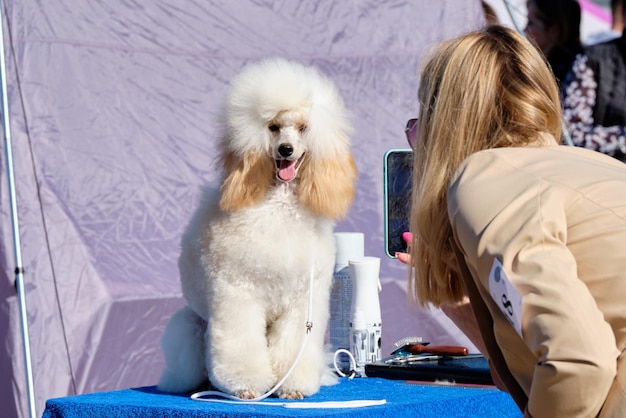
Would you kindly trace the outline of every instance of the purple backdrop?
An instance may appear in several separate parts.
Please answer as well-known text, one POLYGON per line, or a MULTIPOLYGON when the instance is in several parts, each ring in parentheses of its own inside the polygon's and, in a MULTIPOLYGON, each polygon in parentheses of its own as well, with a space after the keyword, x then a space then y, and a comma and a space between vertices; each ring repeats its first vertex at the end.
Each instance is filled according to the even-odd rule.
MULTIPOLYGON (((406 305, 406 268, 384 256, 382 158, 388 148, 405 148, 404 121, 417 114, 416 93, 420 60, 434 42, 483 24, 479 0, 351 0, 126 1, 122 0, 3 0, 9 101, 34 378, 38 414, 49 397, 156 384, 163 364, 159 340, 169 316, 182 304, 176 266, 180 235, 199 196, 200 187, 215 180, 216 116, 229 80, 248 62, 271 56, 282 56, 315 65, 334 80, 354 116, 353 150, 360 175, 356 201, 347 218, 336 230, 365 232, 367 255, 381 257, 384 354, 388 354, 394 339, 416 335, 437 344, 468 343, 439 311, 426 312, 406 305)), ((28 411, 17 298, 14 286, 12 237, 4 153, 0 187, 0 338, 5 342, 0 352, 0 399, 4 416, 24 416, 28 411)))

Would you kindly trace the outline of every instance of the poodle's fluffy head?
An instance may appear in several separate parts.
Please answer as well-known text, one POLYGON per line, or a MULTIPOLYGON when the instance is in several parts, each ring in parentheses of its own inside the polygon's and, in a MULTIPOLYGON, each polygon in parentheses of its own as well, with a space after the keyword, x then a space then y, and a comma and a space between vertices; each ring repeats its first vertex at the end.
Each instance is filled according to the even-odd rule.
POLYGON ((356 176, 356 169, 349 147, 349 138, 352 131, 343 102, 332 81, 314 68, 282 59, 269 59, 248 66, 232 81, 225 108, 225 133, 222 145, 223 160, 226 177, 222 186, 221 208, 225 211, 233 211, 258 203, 269 188, 282 182, 294 183, 299 200, 316 214, 338 219, 345 215, 353 199, 356 176))

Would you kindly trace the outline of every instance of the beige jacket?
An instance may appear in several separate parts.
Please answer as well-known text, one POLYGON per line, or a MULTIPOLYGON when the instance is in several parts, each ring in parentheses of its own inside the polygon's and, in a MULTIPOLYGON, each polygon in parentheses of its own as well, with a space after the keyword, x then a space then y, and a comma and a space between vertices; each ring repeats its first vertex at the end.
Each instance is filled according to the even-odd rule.
POLYGON ((602 154, 579 148, 553 145, 539 148, 505 148, 482 151, 467 158, 457 170, 448 190, 448 209, 454 235, 491 318, 479 317, 477 321, 493 321, 493 335, 482 335, 485 340, 495 339, 506 364, 494 365, 496 370, 508 368, 528 399, 524 415, 535 417, 626 417, 626 165, 602 154))

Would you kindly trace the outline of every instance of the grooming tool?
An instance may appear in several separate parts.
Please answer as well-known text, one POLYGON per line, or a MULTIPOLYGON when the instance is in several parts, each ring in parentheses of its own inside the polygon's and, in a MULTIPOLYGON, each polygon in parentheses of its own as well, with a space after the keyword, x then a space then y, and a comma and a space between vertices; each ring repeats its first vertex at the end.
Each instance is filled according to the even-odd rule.
POLYGON ((437 355, 448 356, 466 356, 469 352, 467 347, 459 346, 428 346, 424 344, 408 344, 402 348, 398 351, 414 354, 420 354, 425 353, 437 355))
POLYGON ((423 342, 421 337, 407 337, 394 343, 394 351, 391 352, 391 355, 402 355, 421 354, 425 353, 429 354, 447 356, 464 356, 468 355, 468 351, 467 347, 459 346, 429 346, 429 342, 423 342))
POLYGON ((438 360, 442 358, 442 356, 436 355, 428 355, 424 354, 418 355, 410 355, 400 354, 395 356, 387 358, 383 360, 385 364, 393 364, 397 365, 408 364, 416 362, 429 361, 433 361, 438 360))
POLYGON ((425 342, 424 343, 422 337, 411 336, 400 339, 393 344, 394 348, 394 350, 396 350, 408 344, 412 344, 421 343, 425 345, 429 343, 425 342))

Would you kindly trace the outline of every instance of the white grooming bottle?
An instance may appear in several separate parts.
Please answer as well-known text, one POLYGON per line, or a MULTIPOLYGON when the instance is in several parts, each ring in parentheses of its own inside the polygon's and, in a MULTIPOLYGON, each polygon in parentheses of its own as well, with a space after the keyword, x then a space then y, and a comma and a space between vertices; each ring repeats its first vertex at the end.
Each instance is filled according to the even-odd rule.
MULTIPOLYGON (((350 350, 350 326, 353 283, 350 276, 349 260, 356 260, 364 258, 364 234, 356 232, 338 232, 334 234, 336 245, 336 261, 330 299, 330 316, 329 327, 330 341, 333 352, 339 349, 350 350)), ((338 363, 345 368, 349 368, 349 358, 341 353, 338 358, 338 363)))
POLYGON ((353 292, 351 310, 350 339, 350 351, 355 359, 358 373, 364 375, 365 364, 381 361, 382 323, 379 296, 379 286, 380 258, 374 257, 364 257, 360 259, 349 261, 350 274, 353 284, 353 292))

